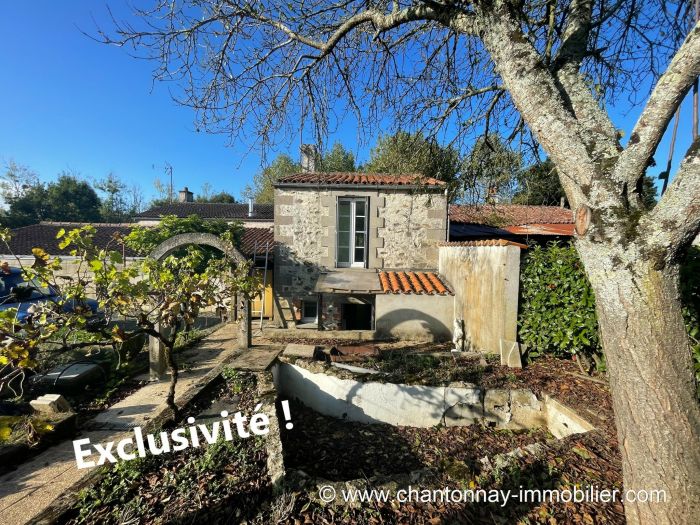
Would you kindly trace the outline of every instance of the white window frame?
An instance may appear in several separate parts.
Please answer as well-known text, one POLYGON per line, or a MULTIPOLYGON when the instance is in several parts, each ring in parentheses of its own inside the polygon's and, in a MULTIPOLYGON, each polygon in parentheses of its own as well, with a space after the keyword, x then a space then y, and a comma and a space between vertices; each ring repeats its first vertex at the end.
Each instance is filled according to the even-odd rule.
POLYGON ((369 203, 367 197, 338 197, 336 204, 336 267, 344 267, 363 268, 367 267, 368 261, 369 213, 369 203), (349 262, 340 262, 338 257, 339 247, 338 236, 339 238, 339 212, 341 202, 351 202, 350 231, 349 262), (364 244, 363 246, 364 260, 359 262, 354 262, 355 254, 356 218, 356 208, 357 202, 364 202, 364 244))

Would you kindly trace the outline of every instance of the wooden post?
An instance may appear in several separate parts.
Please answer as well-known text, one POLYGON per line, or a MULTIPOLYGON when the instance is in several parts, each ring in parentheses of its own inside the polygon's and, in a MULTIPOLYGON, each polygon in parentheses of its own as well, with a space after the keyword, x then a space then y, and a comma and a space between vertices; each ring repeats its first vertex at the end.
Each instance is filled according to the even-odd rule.
POLYGON ((243 299, 242 318, 240 321, 239 344, 241 348, 249 349, 252 345, 252 326, 251 303, 249 299, 243 299))
MULTIPOLYGON (((149 358, 150 380, 153 381, 159 381, 165 379, 167 376, 167 371, 166 350, 165 346, 160 339, 149 335, 149 358)), ((161 325, 156 325, 156 330, 166 337, 168 337, 170 333, 170 327, 161 327, 161 325)))

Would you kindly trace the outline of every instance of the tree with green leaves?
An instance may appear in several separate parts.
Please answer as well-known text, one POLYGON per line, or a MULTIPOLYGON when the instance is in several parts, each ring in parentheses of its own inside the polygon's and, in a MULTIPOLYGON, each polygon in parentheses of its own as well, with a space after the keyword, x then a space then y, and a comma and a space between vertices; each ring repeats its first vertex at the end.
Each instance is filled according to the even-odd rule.
POLYGON ((101 199, 100 216, 102 222, 118 223, 119 222, 128 222, 132 216, 141 211, 140 207, 142 202, 140 189, 137 185, 131 188, 114 173, 109 173, 105 178, 95 181, 94 187, 104 195, 101 199))
POLYGON ((519 174, 517 178, 518 189, 513 196, 512 203, 517 204, 542 205, 554 206, 561 205, 562 198, 566 204, 566 196, 563 188, 560 183, 556 168, 550 159, 542 161, 528 167, 519 174))
POLYGON ((391 135, 383 135, 379 137, 375 146, 371 149, 369 161, 362 167, 362 171, 382 173, 415 173, 427 177, 431 177, 447 182, 450 200, 454 200, 458 194, 462 175, 462 163, 459 152, 453 146, 441 146, 433 139, 429 139, 420 132, 414 133, 399 131, 391 135))
MULTIPOLYGON (((207 307, 221 307, 235 294, 253 297, 260 292, 259 279, 251 275, 249 264, 236 264, 225 256, 211 262, 201 270, 201 252, 190 250, 178 256, 172 255, 161 261, 147 258, 139 263, 125 266, 116 240, 108 247, 98 248, 94 243, 95 227, 85 226, 70 231, 60 230, 58 236, 60 249, 68 249, 71 256, 79 260, 78 275, 73 278, 63 276, 61 257, 52 256, 41 248, 34 248, 34 255, 40 263, 27 268, 16 259, 26 281, 36 285, 36 293, 49 286, 59 293, 48 301, 41 301, 32 306, 30 318, 23 324, 16 320, 17 309, 0 310, 0 384, 22 383, 26 374, 37 366, 37 353, 43 347, 51 347, 56 353, 83 348, 114 346, 145 334, 155 338, 163 344, 170 373, 170 387, 165 400, 176 419, 180 413, 174 399, 179 370, 175 354, 175 346, 178 334, 194 323, 201 309, 207 307), (103 326, 86 330, 93 312, 87 305, 87 300, 93 289, 107 322, 103 326), (135 328, 126 330, 124 320, 133 324, 135 328), (117 317, 121 322, 111 323, 117 317)), ((0 240, 9 251, 10 231, 4 228, 0 233, 0 240)), ((232 233, 226 232, 221 235, 224 242, 232 242, 232 233)))
POLYGON ((356 171, 355 158, 353 153, 345 148, 340 142, 335 142, 331 149, 322 155, 319 161, 319 165, 317 171, 326 172, 352 172, 356 171))
POLYGON ((234 196, 229 193, 225 191, 219 191, 221 192, 214 193, 205 197, 203 196, 199 196, 195 199, 196 202, 219 203, 227 203, 231 204, 237 202, 234 196))
POLYGON ((9 206, 3 217, 3 224, 14 228, 44 221, 79 222, 99 222, 101 217, 101 200, 91 185, 71 174, 62 173, 57 181, 46 184, 39 183, 29 188, 18 197, 9 199, 9 206))
POLYGON ((280 154, 273 160, 271 164, 260 172, 254 175, 252 185, 247 185, 242 193, 244 199, 252 198, 256 203, 272 203, 274 200, 274 183, 282 177, 298 173, 301 169, 300 163, 295 162, 288 154, 280 154))
POLYGON ((478 139, 464 159, 464 172, 460 182, 460 198, 472 203, 486 203, 509 202, 517 188, 518 176, 522 167, 522 158, 520 154, 507 146, 497 134, 490 134, 478 139))

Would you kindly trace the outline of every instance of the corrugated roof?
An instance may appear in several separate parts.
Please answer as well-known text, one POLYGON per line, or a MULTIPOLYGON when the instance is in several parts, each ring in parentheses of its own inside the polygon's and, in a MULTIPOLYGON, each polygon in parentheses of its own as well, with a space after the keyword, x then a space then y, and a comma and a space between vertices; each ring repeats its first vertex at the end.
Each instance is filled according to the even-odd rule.
POLYGON ((334 172, 324 173, 312 172, 310 173, 300 173, 284 177, 278 180, 277 185, 290 184, 331 185, 341 185, 345 184, 352 185, 387 186, 393 185, 398 186, 445 186, 444 182, 434 178, 424 177, 417 173, 395 174, 369 173, 341 172, 334 172))
POLYGON ((449 212, 449 218, 451 222, 460 223, 483 224, 504 228, 503 227, 530 224, 569 224, 574 222, 573 213, 571 209, 554 206, 517 205, 507 204, 497 204, 495 205, 450 205, 449 212))
POLYGON ((452 295, 452 292, 435 272, 413 271, 380 271, 379 278, 383 293, 404 294, 448 295, 452 295))
POLYGON ((440 243, 440 246, 471 247, 490 247, 513 246, 523 249, 527 249, 527 245, 509 240, 505 239, 488 239, 486 240, 481 240, 461 241, 440 243))
POLYGON ((178 217, 187 217, 191 215, 197 215, 204 219, 234 219, 251 221, 258 220, 271 221, 274 217, 274 205, 266 203, 254 203, 254 217, 248 217, 248 204, 242 203, 211 203, 189 202, 174 202, 153 207, 136 215, 136 218, 141 219, 151 218, 156 219, 166 215, 174 215, 178 217))
MULTIPOLYGON (((117 240, 117 236, 127 236, 136 225, 132 223, 87 223, 65 222, 42 222, 37 224, 19 228, 12 230, 12 236, 9 246, 13 254, 20 256, 27 256, 32 255, 32 248, 41 247, 52 255, 69 255, 71 247, 60 249, 58 245, 60 241, 56 239, 57 232, 62 228, 66 230, 75 229, 89 224, 96 229, 94 240, 96 247, 103 249, 107 248, 122 252, 124 256, 131 257, 138 256, 133 250, 126 246, 122 246, 117 240)), ((274 239, 272 228, 244 228, 239 248, 243 255, 252 256, 256 240, 258 244, 257 253, 264 255, 264 246, 267 241, 272 246, 274 239)), ((8 250, 4 246, 0 248, 0 253, 8 250)), ((272 249, 268 255, 272 256, 272 249)))

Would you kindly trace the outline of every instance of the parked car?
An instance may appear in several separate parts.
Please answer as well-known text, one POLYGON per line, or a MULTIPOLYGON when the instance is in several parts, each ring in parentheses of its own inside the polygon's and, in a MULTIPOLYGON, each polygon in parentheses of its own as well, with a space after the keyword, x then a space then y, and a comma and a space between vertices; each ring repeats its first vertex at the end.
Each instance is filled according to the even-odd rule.
MULTIPOLYGON (((61 297, 57 290, 52 287, 45 287, 38 283, 25 281, 21 269, 4 266, 0 271, 0 311, 17 308, 17 320, 22 323, 27 321, 33 312, 32 306, 49 301, 56 303, 60 301, 61 297)), ((104 315, 99 310, 97 301, 93 299, 86 299, 81 305, 89 307, 92 313, 88 320, 88 326, 96 326, 104 323, 104 315)), ((64 301, 62 307, 65 312, 73 312, 79 304, 75 300, 64 301)))

